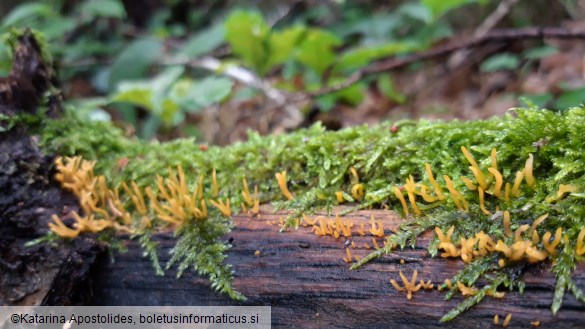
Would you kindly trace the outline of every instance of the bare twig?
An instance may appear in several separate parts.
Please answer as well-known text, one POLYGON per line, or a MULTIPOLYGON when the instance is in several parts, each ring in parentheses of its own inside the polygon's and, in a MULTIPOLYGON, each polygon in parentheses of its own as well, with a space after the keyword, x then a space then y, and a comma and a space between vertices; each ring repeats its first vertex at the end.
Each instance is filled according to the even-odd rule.
MULTIPOLYGON (((473 35, 474 38, 480 38, 484 36, 497 25, 498 22, 507 15, 510 10, 519 0, 502 0, 498 5, 496 9, 487 17, 477 29, 473 35)), ((448 61, 448 66, 452 69, 460 66, 461 64, 470 53, 470 49, 463 49, 453 54, 448 61)))
POLYGON ((444 56, 461 49, 466 49, 478 47, 493 42, 510 42, 518 40, 551 38, 558 39, 585 39, 585 31, 571 31, 564 28, 554 27, 543 27, 541 28, 533 28, 511 29, 494 30, 481 37, 461 42, 449 44, 431 49, 425 52, 412 54, 402 57, 394 57, 379 61, 353 73, 344 81, 336 85, 325 87, 313 92, 307 93, 307 97, 316 97, 335 92, 347 88, 360 81, 367 76, 401 68, 417 62, 444 56))

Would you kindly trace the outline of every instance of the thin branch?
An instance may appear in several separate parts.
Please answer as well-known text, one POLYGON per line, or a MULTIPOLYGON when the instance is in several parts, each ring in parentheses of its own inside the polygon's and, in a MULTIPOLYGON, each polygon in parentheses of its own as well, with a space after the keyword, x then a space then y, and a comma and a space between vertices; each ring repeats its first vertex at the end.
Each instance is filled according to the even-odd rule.
POLYGON ((461 42, 449 44, 431 49, 425 52, 412 54, 402 57, 394 57, 379 61, 353 73, 344 81, 336 85, 323 88, 306 94, 307 97, 316 97, 335 92, 347 88, 360 81, 367 76, 397 69, 407 66, 416 62, 429 60, 435 58, 445 56, 461 49, 466 49, 479 47, 492 42, 509 42, 521 40, 550 38, 557 39, 585 39, 585 31, 571 31, 563 28, 553 27, 544 27, 540 28, 506 29, 492 31, 481 37, 461 42))
MULTIPOLYGON (((473 35, 474 38, 480 38, 484 36, 497 25, 498 22, 506 16, 511 9, 519 0, 502 0, 494 11, 482 22, 473 35)), ((448 65, 451 69, 460 66, 461 64, 470 53, 470 49, 462 49, 462 50, 455 52, 448 61, 448 65)))

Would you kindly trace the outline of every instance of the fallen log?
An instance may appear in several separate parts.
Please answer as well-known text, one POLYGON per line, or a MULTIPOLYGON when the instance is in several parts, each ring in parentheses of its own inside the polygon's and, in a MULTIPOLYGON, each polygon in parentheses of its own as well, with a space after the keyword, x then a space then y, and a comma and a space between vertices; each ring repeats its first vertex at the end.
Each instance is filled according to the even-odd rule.
MULTIPOLYGON (((263 206, 259 216, 234 215, 236 227, 227 237, 232 245, 227 261, 235 267, 234 286, 248 298, 244 303, 234 302, 212 290, 207 279, 187 271, 179 280, 175 278, 176 271, 172 269, 164 276, 156 276, 148 259, 142 257, 140 248, 134 243, 128 244, 129 251, 116 257, 115 263, 103 258, 92 275, 94 281, 91 303, 97 305, 264 305, 272 307, 272 323, 276 327, 317 328, 373 328, 380 327, 397 328, 474 327, 483 328, 492 326, 494 315, 500 315, 500 325, 507 314, 512 313, 510 328, 530 327, 532 321, 539 321, 543 327, 574 328, 582 326, 585 306, 567 293, 562 308, 555 317, 550 310, 556 280, 545 264, 529 268, 524 278, 526 285, 525 293, 509 292, 501 299, 486 297, 483 302, 447 324, 438 322, 440 318, 465 298, 459 295, 448 301, 444 301, 445 293, 437 291, 436 286, 452 276, 463 267, 463 261, 430 256, 426 250, 433 233, 428 231, 419 238, 416 248, 408 248, 382 257, 357 270, 349 270, 350 265, 343 261, 346 245, 354 256, 362 257, 372 250, 366 250, 365 242, 373 249, 372 235, 368 232, 362 237, 354 233, 350 239, 316 236, 307 226, 281 233, 279 221, 287 215, 283 212, 274 212, 270 206, 263 206), (418 290, 409 301, 405 293, 396 291, 388 281, 395 278, 401 285, 399 270, 409 279, 415 269, 418 276, 435 284, 435 290, 418 290)), ((386 236, 404 220, 396 213, 384 210, 364 210, 347 215, 358 228, 362 222, 368 228, 371 214, 383 221, 386 236)), ((159 235, 161 261, 168 261, 168 253, 174 244, 170 235, 159 235)), ((585 287, 585 267, 582 262, 575 272, 574 280, 580 288, 585 287)), ((384 238, 376 238, 378 244, 382 245, 384 238)), ((334 213, 346 208, 335 208, 334 213)))

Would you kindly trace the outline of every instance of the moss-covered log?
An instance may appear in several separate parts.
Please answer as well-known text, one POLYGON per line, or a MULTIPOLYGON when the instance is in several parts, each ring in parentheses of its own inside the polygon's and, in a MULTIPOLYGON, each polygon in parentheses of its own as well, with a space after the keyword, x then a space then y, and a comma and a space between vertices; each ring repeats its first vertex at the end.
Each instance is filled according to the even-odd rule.
MULTIPOLYGON (((407 248, 397 254, 385 255, 359 270, 349 270, 349 265, 342 260, 346 255, 344 247, 348 246, 353 256, 363 256, 370 251, 365 250, 365 242, 373 249, 372 234, 367 232, 371 214, 383 222, 386 234, 403 222, 402 218, 392 211, 376 210, 365 210, 346 215, 358 227, 364 222, 367 235, 362 237, 354 233, 350 239, 316 236, 307 226, 280 234, 278 222, 287 215, 265 206, 257 217, 239 215, 234 217, 236 228, 225 238, 231 240, 232 247, 227 261, 235 267, 234 286, 248 298, 245 303, 232 302, 228 297, 212 292, 207 279, 186 272, 179 281, 173 276, 177 273, 173 269, 163 277, 155 276, 149 260, 142 257, 140 248, 134 244, 129 244, 129 252, 118 257, 116 262, 112 263, 105 259, 94 273, 93 303, 100 305, 272 305, 272 319, 275 327, 314 328, 334 327, 339 328, 431 328, 442 327, 465 328, 492 328, 494 315, 500 315, 500 325, 507 314, 513 314, 509 328, 526 328, 531 326, 530 322, 539 321, 542 327, 573 328, 582 326, 585 306, 568 294, 562 308, 555 317, 550 309, 556 279, 545 264, 528 267, 524 279, 526 286, 524 294, 509 292, 501 299, 486 297, 485 301, 449 323, 439 323, 441 317, 465 298, 459 294, 449 301, 445 301, 445 292, 438 292, 436 285, 453 276, 464 265, 462 261, 428 256, 427 247, 432 234, 427 233, 420 238, 416 248, 407 248), (388 281, 393 278, 401 284, 399 270, 409 279, 416 269, 420 278, 436 284, 433 290, 418 290, 409 301, 405 293, 396 291, 388 281)), ((170 237, 162 235, 157 239, 161 244, 161 258, 166 258, 174 243, 170 237)), ((572 277, 581 288, 585 287, 585 266, 581 263, 572 277)), ((376 238, 380 246, 384 239, 376 238)))

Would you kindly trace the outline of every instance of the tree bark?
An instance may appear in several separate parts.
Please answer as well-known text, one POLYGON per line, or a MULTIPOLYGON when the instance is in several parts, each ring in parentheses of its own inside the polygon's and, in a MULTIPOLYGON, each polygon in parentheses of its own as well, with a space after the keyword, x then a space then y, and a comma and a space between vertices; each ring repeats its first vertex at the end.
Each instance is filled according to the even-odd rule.
MULTIPOLYGON (((435 290, 418 290, 409 301, 405 293, 396 291, 388 281, 393 278, 402 285, 399 270, 410 280, 413 271, 417 269, 419 279, 430 280, 436 285, 455 274, 465 264, 460 260, 430 257, 426 249, 433 233, 428 231, 419 239, 417 246, 384 256, 357 270, 349 270, 350 265, 344 262, 346 244, 349 244, 352 255, 364 257, 370 250, 365 249, 365 243, 373 246, 371 233, 367 232, 371 215, 383 221, 386 236, 404 220, 391 211, 373 210, 361 211, 347 215, 355 224, 351 239, 316 236, 307 226, 280 234, 279 219, 286 217, 286 213, 274 211, 266 205, 258 217, 239 215, 234 216, 236 227, 227 237, 232 245, 227 262, 233 264, 235 272, 234 286, 249 299, 243 303, 236 303, 210 289, 208 279, 187 272, 177 281, 174 268, 162 277, 156 277, 148 259, 142 258, 140 249, 134 244, 129 244, 129 252, 118 256, 114 263, 104 260, 94 274, 93 305, 264 305, 272 307, 272 320, 274 327, 309 328, 414 328, 452 327, 457 328, 492 328, 494 315, 499 314, 501 324, 508 313, 513 313, 509 328, 528 328, 531 321, 540 321, 542 327, 575 328, 583 325, 585 306, 567 292, 562 309, 554 317, 550 311, 555 283, 549 264, 530 267, 524 278, 526 283, 525 293, 509 292, 501 299, 486 297, 482 303, 447 324, 438 322, 440 318, 464 299, 460 294, 449 301, 444 300, 445 293, 435 290), (362 237, 355 233, 362 222, 366 228, 366 236, 362 237)), ((161 260, 165 262, 174 243, 169 235, 160 235, 161 260)), ((573 278, 579 287, 585 288, 585 266, 581 262, 573 278)), ((376 238, 378 244, 382 245, 384 238, 376 238)))

